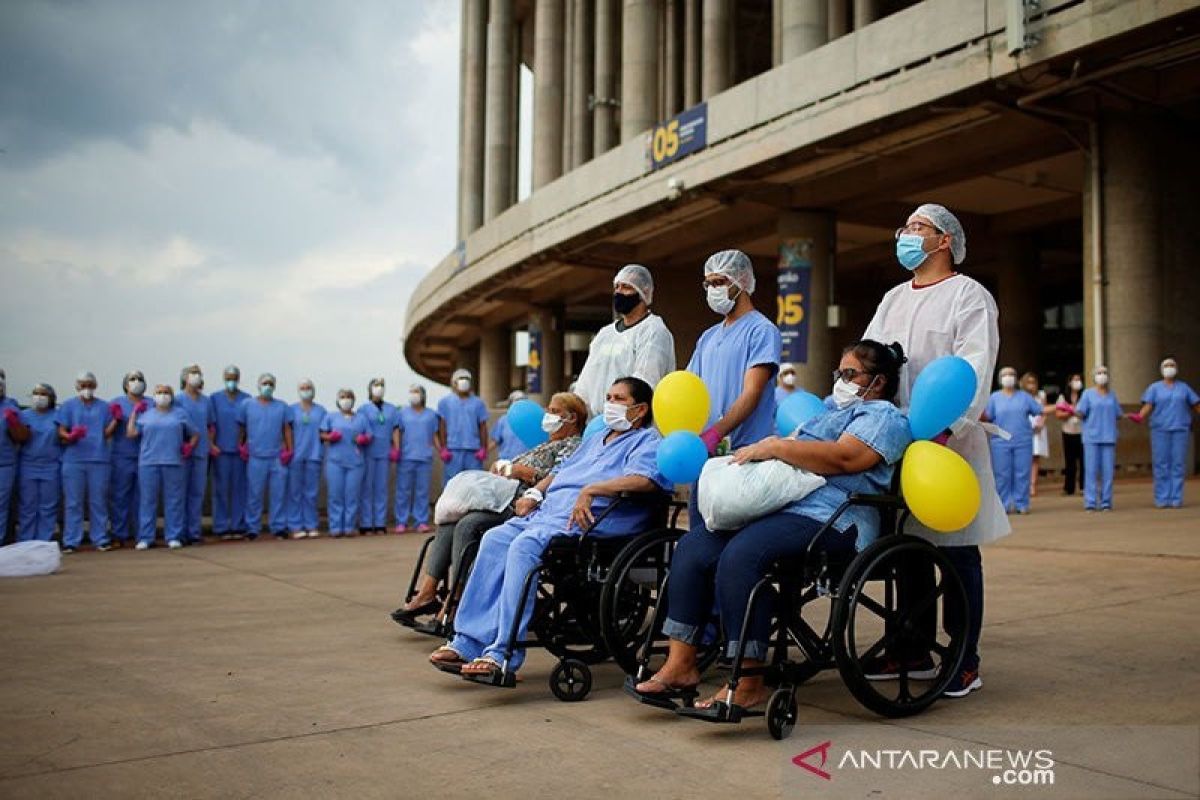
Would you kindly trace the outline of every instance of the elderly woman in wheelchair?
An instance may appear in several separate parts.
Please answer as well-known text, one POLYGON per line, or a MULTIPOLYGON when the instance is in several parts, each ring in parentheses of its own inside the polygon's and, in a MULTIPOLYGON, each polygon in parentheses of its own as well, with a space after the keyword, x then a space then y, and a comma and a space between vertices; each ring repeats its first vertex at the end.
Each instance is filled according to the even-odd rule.
MULTIPOLYGON (((711 531, 700 518, 691 521, 691 530, 680 539, 671 562, 666 594, 666 618, 661 631, 669 638, 667 659, 652 677, 627 687, 643 702, 674 708, 676 698, 691 706, 701 679, 699 656, 715 602, 722 625, 728 658, 735 657, 742 639, 744 675, 731 696, 728 685, 708 701, 695 704, 700 713, 718 701, 745 711, 764 703, 770 694, 762 671, 770 648, 772 612, 771 603, 757 603, 747 630, 742 629, 751 591, 778 559, 804 557, 814 538, 852 494, 882 494, 888 490, 895 466, 912 440, 908 423, 894 403, 900 368, 905 360, 901 347, 864 340, 845 348, 837 371, 828 412, 811 419, 791 438, 772 437, 734 452, 735 464, 776 459, 824 476, 826 483, 810 494, 735 531, 711 531)), ((852 556, 879 536, 879 514, 868 505, 845 508, 817 543, 825 554, 852 556)))
POLYGON ((604 417, 607 429, 586 439, 574 454, 518 501, 515 517, 485 534, 457 611, 454 637, 429 657, 434 667, 480 682, 501 684, 499 678, 512 678, 524 659, 524 649, 512 647, 513 638, 523 640, 535 607, 530 596, 536 589, 526 579, 555 537, 581 537, 585 531, 591 537, 618 536, 643 530, 650 521, 651 510, 637 503, 617 504, 615 499, 622 494, 670 492, 672 485, 656 471, 657 448, 661 438, 651 426, 652 388, 639 378, 619 378, 607 392, 604 417), (515 619, 517 623, 515 638, 509 633, 515 619))

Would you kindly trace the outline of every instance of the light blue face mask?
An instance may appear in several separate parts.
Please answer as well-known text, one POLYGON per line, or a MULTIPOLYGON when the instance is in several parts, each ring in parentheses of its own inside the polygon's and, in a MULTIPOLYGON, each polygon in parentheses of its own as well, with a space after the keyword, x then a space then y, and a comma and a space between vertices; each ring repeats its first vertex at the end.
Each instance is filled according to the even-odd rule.
POLYGON ((232 393, 236 391, 239 383, 235 380, 225 380, 225 387, 228 392, 232 393))
POLYGON ((918 268, 928 258, 928 254, 923 250, 923 237, 916 234, 901 234, 896 241, 896 256, 899 262, 905 269, 912 271, 918 268))
POLYGON ((262 397, 267 398, 272 398, 274 390, 275 387, 269 384, 264 384, 259 387, 259 392, 262 397))

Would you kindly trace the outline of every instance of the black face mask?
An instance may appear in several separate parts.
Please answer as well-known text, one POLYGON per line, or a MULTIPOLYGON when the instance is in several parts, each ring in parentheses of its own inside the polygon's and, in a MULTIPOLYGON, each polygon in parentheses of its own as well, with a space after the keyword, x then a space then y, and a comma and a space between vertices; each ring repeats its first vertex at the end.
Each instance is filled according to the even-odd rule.
POLYGON ((627 314, 634 310, 641 302, 640 296, 636 294, 628 295, 620 293, 614 293, 613 298, 613 307, 616 313, 623 315, 627 314))

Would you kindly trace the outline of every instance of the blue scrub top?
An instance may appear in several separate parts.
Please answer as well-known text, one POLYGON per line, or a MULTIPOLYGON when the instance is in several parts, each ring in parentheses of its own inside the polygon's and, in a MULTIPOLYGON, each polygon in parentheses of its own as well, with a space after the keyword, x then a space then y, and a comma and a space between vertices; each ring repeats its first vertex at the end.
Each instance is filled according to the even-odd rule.
MULTIPOLYGON (((109 405, 116 404, 122 409, 122 420, 118 425, 111 439, 111 453, 113 457, 131 460, 136 460, 140 449, 140 441, 136 438, 130 438, 127 434, 126 423, 132 415, 136 402, 132 401, 125 394, 113 399, 109 405)), ((143 398, 148 408, 153 406, 153 401, 149 398, 143 398)))
POLYGON ((216 438, 215 444, 224 454, 235 454, 239 443, 239 422, 238 409, 241 404, 251 398, 248 394, 239 390, 232 399, 225 391, 211 395, 210 398, 215 415, 216 438))
POLYGON ((319 430, 327 433, 336 430, 341 432, 342 440, 326 444, 329 463, 339 466, 351 468, 364 465, 363 453, 354 440, 358 435, 369 432, 369 424, 359 413, 348 416, 339 411, 326 414, 319 426, 319 430))
MULTIPOLYGON (((2 417, 0 417, 0 425, 3 429, 0 433, 0 467, 12 466, 16 464, 19 446, 11 439, 7 426, 2 417)), ((20 413, 20 406, 8 396, 0 398, 0 415, 6 409, 10 408, 20 413)))
MULTIPOLYGON (((771 380, 778 373, 781 350, 781 336, 777 327, 756 309, 727 326, 723 321, 708 329, 701 335, 687 369, 702 378, 710 396, 709 427, 728 412, 743 390, 745 374, 750 368, 761 365, 769 367, 771 380)), ((769 389, 763 392, 756 407, 745 421, 730 433, 731 445, 736 448, 757 442, 775 433, 776 394, 769 389)))
POLYGON ((195 428, 200 431, 200 439, 196 449, 193 454, 192 458, 207 458, 209 454, 210 442, 208 430, 210 425, 215 424, 216 414, 211 396, 200 394, 194 401, 185 391, 181 391, 175 398, 174 406, 188 414, 190 420, 195 428))
POLYGON ((399 411, 399 420, 402 431, 402 459, 427 462, 432 461, 434 437, 438 429, 439 417, 435 411, 426 407, 419 411, 411 406, 406 406, 399 411))
POLYGON ((524 453, 529 449, 512 430, 505 415, 500 417, 493 428, 491 435, 492 440, 496 442, 498 447, 498 458, 512 460, 524 453))
MULTIPOLYGON (((574 453, 553 469, 554 478, 532 524, 559 525, 565 531, 580 489, 588 484, 625 476, 641 476, 650 479, 666 492, 673 492, 673 484, 657 471, 657 449, 662 438, 655 428, 638 428, 610 438, 611 430, 605 430, 584 440, 574 453)), ((626 503, 611 512, 592 533, 632 534, 644 531, 649 522, 650 510, 641 504, 626 503)), ((592 509, 597 516, 612 503, 612 498, 599 497, 593 502, 592 509)))
POLYGON ((291 410, 287 404, 274 398, 265 403, 257 399, 250 399, 238 407, 238 423, 245 427, 251 457, 266 458, 278 456, 283 448, 283 427, 292 422, 291 410))
POLYGON ((1122 415, 1121 406, 1114 392, 1110 391, 1107 395, 1103 395, 1093 388, 1086 389, 1076 407, 1076 412, 1083 420, 1081 428, 1083 444, 1115 444, 1118 438, 1117 422, 1122 415))
POLYGON ((22 473, 39 478, 51 478, 58 474, 60 467, 63 447, 58 438, 56 415, 53 409, 40 413, 32 409, 26 409, 21 412, 21 422, 30 429, 30 438, 20 449, 20 468, 22 473))
POLYGON ((1193 407, 1200 402, 1200 396, 1185 382, 1176 380, 1173 386, 1168 386, 1165 381, 1159 381, 1150 385, 1142 395, 1141 402, 1152 404, 1153 408, 1149 420, 1150 429, 1165 431, 1190 431, 1193 407))
POLYGON ((398 408, 386 402, 381 402, 378 406, 373 402, 369 401, 359 406, 357 413, 368 424, 367 432, 371 434, 373 438, 372 442, 365 448, 364 453, 368 458, 377 459, 388 457, 391 447, 391 433, 399 424, 398 408))
POLYGON ((110 456, 109 444, 104 437, 104 429, 112 418, 108 403, 98 398, 87 404, 81 399, 77 397, 68 400, 57 409, 56 421, 68 430, 78 425, 84 425, 88 429, 85 437, 79 441, 64 448, 63 463, 108 463, 110 456))
MULTIPOLYGON (((826 484, 800 500, 785 507, 784 513, 798 514, 823 523, 828 520, 851 493, 880 494, 889 492, 895 465, 912 442, 911 430, 907 419, 892 402, 873 400, 856 403, 846 408, 819 415, 803 424, 796 438, 801 441, 836 441, 844 434, 851 435, 879 453, 881 461, 867 471, 851 474, 826 476, 826 484)), ((877 509, 854 505, 845 511, 833 524, 835 530, 843 532, 853 525, 857 526, 856 548, 861 550, 878 538, 880 524, 877 509)))
POLYGON ((313 403, 310 409, 306 412, 298 401, 291 406, 293 426, 294 457, 295 461, 322 461, 322 444, 318 436, 318 432, 327 412, 323 406, 313 403))
POLYGON ((479 424, 487 422, 488 414, 486 407, 480 398, 472 393, 464 398, 456 394, 452 394, 439 400, 437 412, 441 419, 445 420, 447 440, 446 447, 452 450, 479 450, 483 445, 479 436, 479 424))
POLYGON ((992 422, 1011 435, 1011 439, 1004 443, 1001 437, 992 437, 1011 447, 1028 447, 1032 449, 1033 438, 1029 415, 1038 416, 1043 415, 1043 408, 1033 397, 1023 390, 1017 389, 1011 397, 1001 390, 991 394, 985 410, 986 415, 992 422))
POLYGON ((135 422, 136 428, 140 432, 141 446, 139 457, 139 466, 178 466, 183 464, 181 449, 184 442, 197 434, 198 430, 187 413, 176 405, 164 410, 155 407, 138 416, 135 422))

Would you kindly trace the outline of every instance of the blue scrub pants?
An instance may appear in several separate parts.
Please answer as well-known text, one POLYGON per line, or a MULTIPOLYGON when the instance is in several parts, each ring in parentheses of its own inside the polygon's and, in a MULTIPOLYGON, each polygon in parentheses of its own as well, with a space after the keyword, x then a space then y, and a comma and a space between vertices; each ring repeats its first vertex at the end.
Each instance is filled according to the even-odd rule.
POLYGON ((22 470, 20 477, 20 505, 17 541, 52 541, 56 528, 61 486, 61 479, 58 471, 33 473, 33 470, 22 470))
POLYGON ((483 469, 483 463, 475 457, 475 450, 452 449, 451 454, 451 460, 445 464, 443 471, 443 484, 448 483, 450 479, 460 472, 470 470, 479 470, 483 469))
MULTIPOLYGON (((662 628, 666 636, 690 644, 700 644, 708 626, 715 598, 727 640, 727 657, 733 657, 743 634, 742 625, 752 589, 777 558, 802 556, 823 524, 801 515, 776 512, 751 523, 737 532, 711 532, 701 523, 680 539, 672 559, 668 589, 668 616, 662 628)), ((745 657, 754 660, 766 660, 774 604, 764 597, 758 603, 747 637, 745 657)), ((852 526, 846 533, 831 531, 823 536, 819 548, 830 553, 852 553, 858 530, 852 526)))
POLYGON ((111 463, 109 517, 113 538, 123 543, 136 536, 139 527, 138 518, 140 506, 138 488, 138 458, 114 457, 111 463))
MULTIPOLYGON (((468 661, 485 655, 503 664, 510 631, 519 604, 526 575, 537 564, 551 539, 564 534, 565 520, 559 517, 541 519, 544 515, 535 513, 532 517, 516 518, 489 531, 484 535, 454 621, 456 634, 449 645, 468 661)), ((538 586, 535 578, 519 624, 518 641, 525 638, 534 607, 533 599, 538 586)), ((508 670, 517 670, 524 661, 525 651, 519 648, 508 658, 508 670)))
MULTIPOLYGON (((0 545, 4 542, 7 534, 13 498, 13 490, 16 484, 17 472, 17 464, 0 466, 0 545)), ((1 430, 0 435, 6 435, 1 430)))
POLYGON ((1084 493, 1085 509, 1112 509, 1112 488, 1115 464, 1115 444, 1094 444, 1084 443, 1084 493), (1099 501, 1097 504, 1097 491, 1099 483, 1099 501))
POLYGON ((264 457, 251 456, 247 464, 247 484, 245 529, 249 537, 256 537, 262 530, 262 517, 264 505, 264 491, 268 496, 269 501, 268 516, 268 530, 275 535, 285 535, 287 528, 287 521, 284 510, 287 487, 287 476, 288 470, 279 460, 278 456, 264 457))
POLYGON ((402 459, 399 465, 396 484, 395 513, 397 525, 406 525, 410 515, 415 525, 427 524, 429 519, 429 500, 432 472, 432 462, 407 459, 402 459))
POLYGON ((1186 467, 1186 458, 1190 432, 1186 430, 1170 431, 1151 429, 1151 438, 1155 504, 1159 507, 1181 508, 1186 467))
POLYGON ((318 518, 317 509, 319 486, 322 465, 319 460, 293 461, 288 467, 288 526, 291 531, 315 531, 318 527, 318 518))
POLYGON ((223 452, 213 460, 213 531, 216 535, 245 531, 246 464, 235 450, 231 453, 223 452))
POLYGON ((182 541, 197 543, 202 541, 202 509, 207 482, 208 470, 208 456, 196 454, 185 460, 183 467, 185 492, 184 522, 185 535, 182 541))
POLYGON ((82 542, 85 497, 88 508, 89 528, 89 538, 92 544, 98 546, 108 542, 108 518, 107 511, 110 464, 101 462, 72 462, 62 464, 62 479, 65 509, 63 539, 64 547, 78 547, 82 542))
POLYGON ((139 469, 139 525, 138 542, 154 543, 157 532, 157 518, 158 502, 161 494, 164 520, 164 538, 169 541, 186 541, 185 505, 186 501, 185 468, 180 465, 141 465, 139 469))
POLYGON ((387 518, 389 471, 390 460, 385 456, 380 458, 366 457, 364 461, 360 503, 360 528, 386 528, 387 518))
POLYGON ((330 460, 326 464, 325 471, 330 535, 335 537, 352 532, 356 527, 360 500, 363 469, 361 465, 350 467, 337 464, 330 460))
POLYGON ((1030 483, 1032 467, 1032 442, 1013 443, 995 439, 991 442, 991 454, 997 492, 1006 511, 1028 511, 1030 506, 1030 483))

